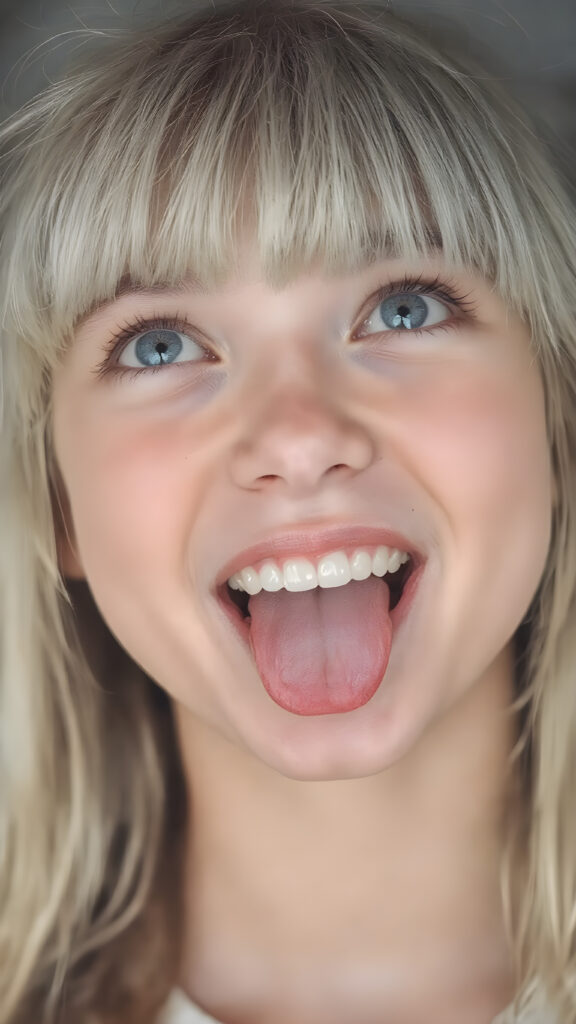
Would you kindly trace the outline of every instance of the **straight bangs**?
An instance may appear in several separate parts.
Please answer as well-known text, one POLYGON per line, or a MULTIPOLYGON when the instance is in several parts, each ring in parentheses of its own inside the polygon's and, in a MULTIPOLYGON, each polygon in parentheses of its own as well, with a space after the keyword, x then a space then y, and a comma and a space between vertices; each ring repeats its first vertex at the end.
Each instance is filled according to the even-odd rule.
POLYGON ((175 283, 191 277, 210 288, 238 268, 243 242, 255 247, 265 279, 277 286, 313 266, 340 273, 383 257, 414 258, 441 250, 446 263, 478 269, 520 312, 548 305, 537 301, 541 277, 535 270, 536 210, 540 204, 515 155, 508 114, 503 130, 470 74, 453 70, 401 21, 361 17, 353 7, 262 4, 240 14, 223 10, 145 37, 80 75, 72 75, 21 115, 12 139, 12 160, 27 152, 18 184, 28 203, 11 232, 11 319, 49 364, 69 338, 77 319, 116 293, 119 281, 127 277, 143 286, 175 283))

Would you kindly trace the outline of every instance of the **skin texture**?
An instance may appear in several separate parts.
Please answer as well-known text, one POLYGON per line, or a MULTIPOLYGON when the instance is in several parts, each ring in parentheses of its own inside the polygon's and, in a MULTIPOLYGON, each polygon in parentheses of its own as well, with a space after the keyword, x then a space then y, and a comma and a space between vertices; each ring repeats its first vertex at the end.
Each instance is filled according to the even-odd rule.
MULTIPOLYGON (((70 508, 70 545, 62 545, 62 566, 70 575, 85 575, 106 622, 128 651, 173 698, 194 816, 186 897, 190 918, 181 982, 193 997, 226 1023, 425 1022, 432 1006, 445 1024, 486 1024, 512 994, 497 883, 508 757, 515 726, 507 710, 513 687, 511 640, 542 578, 549 541, 553 489, 541 383, 526 329, 485 282, 468 273, 447 271, 437 259, 411 265, 389 260, 347 275, 306 274, 278 291, 267 286, 248 252, 242 273, 211 293, 188 288, 177 295, 125 295, 82 325, 54 380, 54 430, 56 453, 70 508), (306 717, 279 708, 262 688, 250 651, 234 632, 216 600, 214 584, 223 567, 245 548, 297 529, 304 533, 342 524, 399 530, 423 556, 424 568, 409 614, 395 632, 385 680, 369 703, 349 713, 306 717), (128 379, 94 374, 112 334, 134 316, 178 318, 213 358, 191 346, 178 364, 128 379), (375 313, 378 288, 409 276, 435 281, 436 324, 419 331, 382 331, 375 313), (462 302, 446 302, 446 281, 462 302)), ((133 345, 115 358, 136 365, 133 345)))

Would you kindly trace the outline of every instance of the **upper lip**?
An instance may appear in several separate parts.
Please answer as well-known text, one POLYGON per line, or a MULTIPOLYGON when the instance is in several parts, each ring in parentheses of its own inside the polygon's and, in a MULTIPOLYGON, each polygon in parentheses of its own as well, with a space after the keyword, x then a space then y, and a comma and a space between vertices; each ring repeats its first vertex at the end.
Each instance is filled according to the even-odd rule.
POLYGON ((321 556, 344 547, 362 547, 384 545, 408 553, 415 564, 421 563, 423 557, 414 544, 398 531, 385 527, 346 524, 325 528, 294 528, 276 533, 268 538, 235 554, 219 571, 216 580, 216 588, 221 587, 237 572, 264 559, 281 559, 289 557, 321 556))

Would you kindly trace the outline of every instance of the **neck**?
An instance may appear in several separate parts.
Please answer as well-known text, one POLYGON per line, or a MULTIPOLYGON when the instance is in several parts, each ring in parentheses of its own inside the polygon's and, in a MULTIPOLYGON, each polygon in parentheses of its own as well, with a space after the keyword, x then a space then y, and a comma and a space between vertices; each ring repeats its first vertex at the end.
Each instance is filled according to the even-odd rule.
MULTIPOLYGON (((495 1014, 507 999, 510 971, 503 921, 499 878, 508 790, 507 762, 513 741, 513 721, 508 711, 511 695, 511 665, 507 654, 439 721, 403 759, 381 774, 359 779, 322 782, 288 780, 226 741, 178 706, 176 713, 189 789, 191 830, 187 866, 187 931, 182 970, 183 988, 222 1020, 243 1020, 233 1007, 256 1002, 267 1007, 296 999, 286 1018, 323 1022, 323 1016, 310 1010, 315 998, 328 1006, 321 989, 338 978, 343 991, 338 1005, 355 1004, 355 1012, 342 1008, 342 1020, 359 1019, 359 999, 380 1000, 381 1020, 392 1003, 400 1007, 407 977, 420 976, 420 990, 446 992, 452 1007, 459 987, 470 993, 476 971, 478 991, 485 993, 491 978, 495 1014)), ((273 1008, 263 1012, 262 1020, 282 1021, 273 1008)), ((334 1006, 326 1019, 340 1020, 334 1006)))

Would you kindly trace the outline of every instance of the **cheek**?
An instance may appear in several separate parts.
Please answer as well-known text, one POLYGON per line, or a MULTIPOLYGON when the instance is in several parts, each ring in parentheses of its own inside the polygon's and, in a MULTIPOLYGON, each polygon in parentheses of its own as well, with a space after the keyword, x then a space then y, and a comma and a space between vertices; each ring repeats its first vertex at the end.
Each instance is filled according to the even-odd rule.
MULTIPOLYGON (((212 458, 211 442, 184 425, 182 418, 137 417, 103 416, 101 410, 93 411, 63 402, 55 417, 56 453, 69 496, 75 541, 84 574, 103 617, 124 648, 153 678, 171 681, 189 677, 190 665, 201 666, 205 640, 205 626, 191 581, 190 540, 209 491, 212 458), (72 430, 73 423, 81 424, 80 430, 72 430)), ((177 693, 177 684, 165 686, 168 692, 177 693)))
POLYGON ((551 463, 547 438, 543 393, 537 376, 522 370, 507 373, 480 371, 447 379, 432 399, 419 395, 419 426, 412 436, 412 450, 418 453, 418 471, 444 520, 441 547, 445 585, 437 614, 449 636, 457 620, 465 657, 493 655, 510 640, 528 610, 544 571, 550 539, 553 494, 551 463))
POLYGON ((121 423, 116 416, 113 430, 102 416, 92 422, 85 414, 80 430, 68 430, 64 418, 57 424, 56 445, 59 462, 68 491, 77 549, 89 580, 97 585, 118 576, 122 569, 130 570, 130 583, 146 579, 161 566, 182 565, 182 546, 185 541, 185 527, 205 492, 206 464, 198 457, 190 437, 185 438, 169 423, 121 423))
POLYGON ((412 449, 418 453, 419 473, 426 476, 428 487, 446 510, 456 532, 466 524, 466 511, 472 522, 488 519, 493 525, 521 512, 522 521, 534 519, 547 526, 551 514, 552 496, 551 462, 547 437, 543 394, 538 375, 530 369, 504 367, 501 373, 475 366, 464 373, 455 371, 445 373, 439 386, 432 389, 418 388, 411 396, 412 449))

